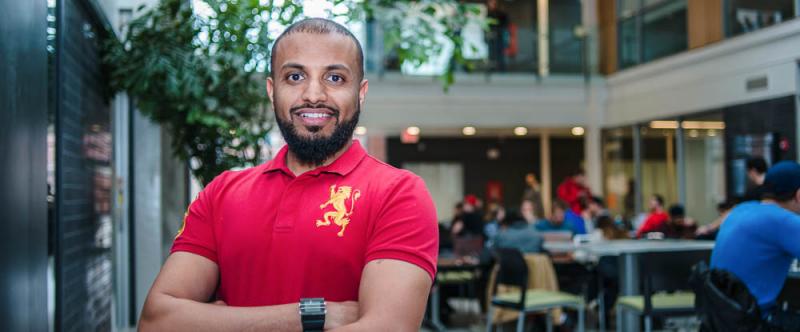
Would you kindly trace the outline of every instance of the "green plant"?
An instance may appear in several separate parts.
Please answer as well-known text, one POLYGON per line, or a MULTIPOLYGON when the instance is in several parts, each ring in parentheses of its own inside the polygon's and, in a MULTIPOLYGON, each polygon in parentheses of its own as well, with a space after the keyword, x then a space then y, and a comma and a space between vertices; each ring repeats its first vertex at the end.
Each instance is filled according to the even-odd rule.
MULTIPOLYGON (((269 53, 275 26, 286 26, 302 18, 302 2, 255 0, 161 0, 157 6, 146 11, 139 10, 141 15, 127 25, 121 40, 113 38, 107 41, 103 58, 110 74, 110 84, 113 91, 126 91, 135 101, 140 112, 166 128, 173 137, 173 151, 178 158, 189 162, 193 175, 205 185, 223 171, 233 168, 257 165, 261 162, 267 148, 266 135, 272 128, 271 114, 265 88, 265 80, 268 74, 269 53)), ((362 20, 366 14, 376 19, 384 30, 386 48, 396 50, 401 60, 419 65, 441 50, 438 43, 444 36, 460 47, 460 38, 457 33, 470 8, 454 0, 430 1, 387 1, 383 0, 351 1, 335 0, 333 6, 347 6, 345 13, 331 14, 362 20)), ((452 65, 443 76, 445 88, 452 83, 452 65)), ((453 56, 458 60, 461 48, 457 46, 453 56)))

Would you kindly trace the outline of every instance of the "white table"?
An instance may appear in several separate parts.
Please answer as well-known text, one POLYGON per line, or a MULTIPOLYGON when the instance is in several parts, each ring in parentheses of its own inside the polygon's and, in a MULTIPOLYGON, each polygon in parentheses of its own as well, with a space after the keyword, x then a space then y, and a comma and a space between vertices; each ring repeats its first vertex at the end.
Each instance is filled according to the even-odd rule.
MULTIPOLYGON (((639 272, 637 254, 651 252, 675 252, 695 250, 712 250, 714 246, 714 241, 678 240, 616 240, 591 243, 577 244, 570 242, 549 242, 544 244, 544 248, 553 253, 573 252, 577 260, 587 262, 595 262, 602 256, 617 256, 619 264, 620 290, 621 295, 640 295, 639 282, 639 272)), ((639 331, 638 318, 632 313, 626 313, 623 322, 623 331, 639 331)))

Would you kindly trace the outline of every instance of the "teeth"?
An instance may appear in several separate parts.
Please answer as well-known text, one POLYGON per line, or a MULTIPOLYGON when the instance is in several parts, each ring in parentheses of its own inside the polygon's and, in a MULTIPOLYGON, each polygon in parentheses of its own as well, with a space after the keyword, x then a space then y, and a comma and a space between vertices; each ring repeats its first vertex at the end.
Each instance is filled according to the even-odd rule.
POLYGON ((325 113, 302 113, 301 116, 305 118, 323 118, 330 117, 330 115, 325 113))

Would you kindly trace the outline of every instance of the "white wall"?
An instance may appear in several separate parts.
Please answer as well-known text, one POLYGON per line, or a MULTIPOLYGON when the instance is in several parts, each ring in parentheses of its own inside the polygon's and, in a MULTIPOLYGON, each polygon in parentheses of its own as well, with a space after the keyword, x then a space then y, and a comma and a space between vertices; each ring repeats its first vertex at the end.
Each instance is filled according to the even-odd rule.
POLYGON ((796 73, 796 62, 800 57, 800 20, 796 20, 726 40, 717 44, 669 57, 614 74, 608 78, 608 100, 606 126, 614 126, 648 120, 669 117, 795 94, 797 90, 796 73), (750 92, 746 91, 746 80, 765 76, 769 79, 767 89, 750 92))
POLYGON ((444 92, 441 83, 434 78, 401 76, 389 73, 381 80, 376 77, 369 77, 370 88, 360 122, 369 128, 390 134, 399 134, 401 129, 413 125, 424 128, 460 128, 469 124, 481 128, 512 128, 519 125, 537 128, 568 127, 586 124, 587 97, 583 77, 549 77, 538 84, 534 75, 493 75, 488 83, 483 74, 459 75, 449 92, 444 92))

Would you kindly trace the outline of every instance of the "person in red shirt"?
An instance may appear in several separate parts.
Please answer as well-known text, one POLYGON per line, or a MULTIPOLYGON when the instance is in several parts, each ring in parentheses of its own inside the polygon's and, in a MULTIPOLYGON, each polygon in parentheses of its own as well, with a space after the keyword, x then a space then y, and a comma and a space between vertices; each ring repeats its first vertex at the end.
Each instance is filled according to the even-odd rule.
POLYGON ((558 198, 568 203, 572 211, 576 214, 581 215, 583 208, 583 204, 585 204, 585 200, 590 199, 592 196, 590 189, 586 185, 586 179, 585 172, 581 169, 579 169, 563 181, 557 188, 557 194, 558 198))
POLYGON ((407 171, 396 169, 368 155, 352 136, 369 86, 363 75, 363 54, 356 38, 344 27, 326 19, 307 19, 291 25, 274 43, 267 89, 281 133, 288 143, 272 161, 250 169, 224 172, 207 185, 189 208, 170 255, 148 294, 138 328, 144 331, 316 331, 327 330, 352 331, 417 330, 421 323, 436 267, 438 248, 438 229, 434 205, 422 179, 407 171))
POLYGON ((636 238, 640 238, 644 235, 650 232, 655 232, 664 227, 669 219, 669 215, 664 211, 664 200, 662 196, 654 193, 650 200, 650 213, 637 231, 636 234, 636 238))

